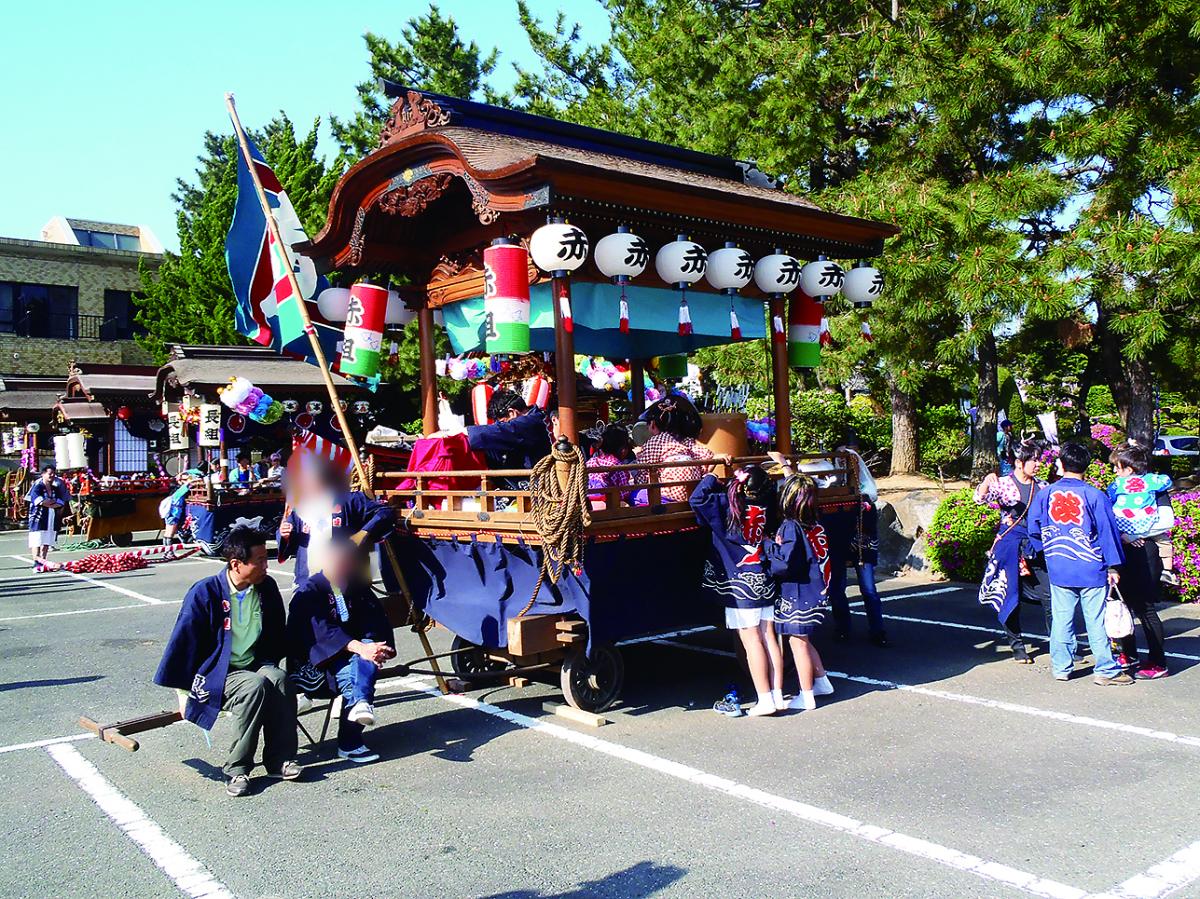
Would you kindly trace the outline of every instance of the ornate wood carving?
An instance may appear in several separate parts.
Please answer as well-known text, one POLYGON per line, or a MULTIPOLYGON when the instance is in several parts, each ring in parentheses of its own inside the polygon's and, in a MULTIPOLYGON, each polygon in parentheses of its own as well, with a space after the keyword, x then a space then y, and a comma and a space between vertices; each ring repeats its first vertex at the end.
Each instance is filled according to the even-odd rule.
POLYGON ((360 207, 357 211, 353 230, 348 243, 349 250, 347 262, 350 266, 357 266, 361 264, 365 245, 364 229, 366 216, 366 209, 360 207))
POLYGON ((475 178, 463 171, 460 176, 466 184, 471 194, 472 200, 472 209, 480 223, 484 225, 491 225, 498 220, 501 211, 492 206, 492 195, 475 178))
POLYGON ((412 217, 424 212, 431 202, 439 198, 449 187, 453 180, 453 174, 442 172, 429 175, 406 186, 399 186, 381 195, 377 202, 378 209, 388 214, 412 217))
POLYGON ((392 105, 389 116, 380 133, 379 147, 382 147, 399 138, 414 133, 447 125, 450 121, 450 113, 433 100, 414 91, 408 91, 405 96, 398 98, 392 105))

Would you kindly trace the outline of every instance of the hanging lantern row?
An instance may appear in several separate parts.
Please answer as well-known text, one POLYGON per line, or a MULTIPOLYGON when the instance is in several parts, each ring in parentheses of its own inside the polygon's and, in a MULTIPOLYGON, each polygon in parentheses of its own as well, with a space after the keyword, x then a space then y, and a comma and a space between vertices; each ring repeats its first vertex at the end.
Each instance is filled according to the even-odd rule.
MULTIPOLYGON (((318 310, 323 318, 330 322, 342 323, 346 321, 353 288, 329 287, 322 291, 316 298, 318 310)), ((384 317, 384 321, 390 330, 401 329, 415 318, 415 312, 407 307, 396 291, 388 290, 384 317)))
MULTIPOLYGON (((863 260, 846 273, 839 264, 822 255, 805 265, 779 249, 755 262, 750 253, 731 242, 710 254, 700 245, 682 234, 655 253, 655 270, 661 279, 680 292, 679 332, 681 336, 693 333, 686 292, 689 287, 704 277, 712 287, 730 296, 731 335, 736 341, 742 336, 732 298, 753 280, 758 290, 771 297, 783 297, 798 289, 818 303, 841 292, 856 308, 867 308, 883 293, 883 274, 863 260)), ((629 317, 625 286, 645 271, 651 257, 648 243, 623 225, 616 233, 605 236, 595 245, 594 260, 599 271, 621 288, 619 326, 622 333, 629 333, 629 317)), ((584 230, 562 221, 553 221, 535 231, 530 240, 530 253, 535 264, 558 280, 567 277, 585 263, 590 246, 584 230)), ((570 304, 565 290, 559 302, 570 304)))

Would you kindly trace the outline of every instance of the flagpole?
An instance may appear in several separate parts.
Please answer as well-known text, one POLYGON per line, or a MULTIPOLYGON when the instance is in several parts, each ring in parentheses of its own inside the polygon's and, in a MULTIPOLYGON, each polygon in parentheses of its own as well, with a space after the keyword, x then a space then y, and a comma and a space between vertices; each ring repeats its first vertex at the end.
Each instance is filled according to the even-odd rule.
MULTIPOLYGON (((374 498, 370 477, 360 457, 358 447, 341 404, 331 370, 311 320, 305 299, 292 267, 286 266, 286 273, 302 318, 303 324, 328 393, 333 411, 343 435, 364 493, 370 498, 374 498)), ((234 126, 240 149, 255 188, 271 237, 286 254, 290 249, 282 240, 277 223, 259 178, 254 160, 250 152, 246 136, 237 113, 233 93, 225 93, 226 106, 234 126)), ((402 594, 409 606, 409 614, 412 621, 413 599, 393 548, 385 539, 382 544, 390 563, 402 594)), ((440 690, 444 694, 449 691, 425 631, 419 627, 415 627, 424 650, 429 658, 440 690)))

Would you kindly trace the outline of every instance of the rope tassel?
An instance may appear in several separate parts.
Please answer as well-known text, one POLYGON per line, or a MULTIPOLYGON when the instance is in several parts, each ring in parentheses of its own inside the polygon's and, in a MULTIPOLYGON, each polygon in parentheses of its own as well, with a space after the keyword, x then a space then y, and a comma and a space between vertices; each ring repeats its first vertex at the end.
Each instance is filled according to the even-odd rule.
POLYGON ((569 294, 564 289, 559 297, 559 307, 563 328, 566 333, 573 333, 573 321, 569 294))
POLYGON ((690 309, 687 302, 686 295, 681 300, 679 310, 679 314, 678 335, 685 336, 693 334, 693 327, 690 314, 690 309))
POLYGON ((622 291, 619 303, 619 328, 621 334, 629 334, 629 311, 628 302, 622 285, 622 291))
POLYGON ((731 302, 730 313, 731 339, 736 342, 742 340, 742 333, 736 311, 731 302))

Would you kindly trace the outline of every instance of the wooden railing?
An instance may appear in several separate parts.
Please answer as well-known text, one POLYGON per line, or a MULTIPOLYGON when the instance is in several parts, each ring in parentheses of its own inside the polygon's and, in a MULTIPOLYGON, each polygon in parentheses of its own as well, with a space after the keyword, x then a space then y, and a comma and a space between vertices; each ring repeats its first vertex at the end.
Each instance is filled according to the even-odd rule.
MULTIPOLYGON (((529 489, 512 489, 510 481, 529 479, 529 469, 449 471, 445 472, 373 471, 373 486, 378 497, 392 504, 413 533, 441 536, 475 536, 487 540, 504 534, 537 540, 530 518, 532 499, 529 489), (449 479, 479 479, 479 486, 471 489, 432 489, 428 484, 449 479), (415 482, 408 489, 397 489, 395 485, 405 481, 415 482)), ((732 474, 724 460, 674 460, 656 463, 639 463, 591 468, 589 474, 633 472, 644 476, 643 483, 588 489, 590 498, 603 498, 603 505, 593 503, 591 532, 598 536, 671 531, 696 526, 695 518, 687 501, 664 500, 663 491, 671 487, 684 487, 689 495, 699 479, 672 479, 663 473, 688 467, 708 468, 724 478, 732 474), (631 493, 645 489, 648 504, 634 506, 626 503, 631 493)), ((818 489, 818 502, 825 505, 849 502, 858 497, 858 464, 852 456, 841 454, 789 456, 792 464, 823 463, 829 468, 815 476, 829 481, 818 489)), ((766 455, 733 458, 731 466, 770 462, 766 455)))

